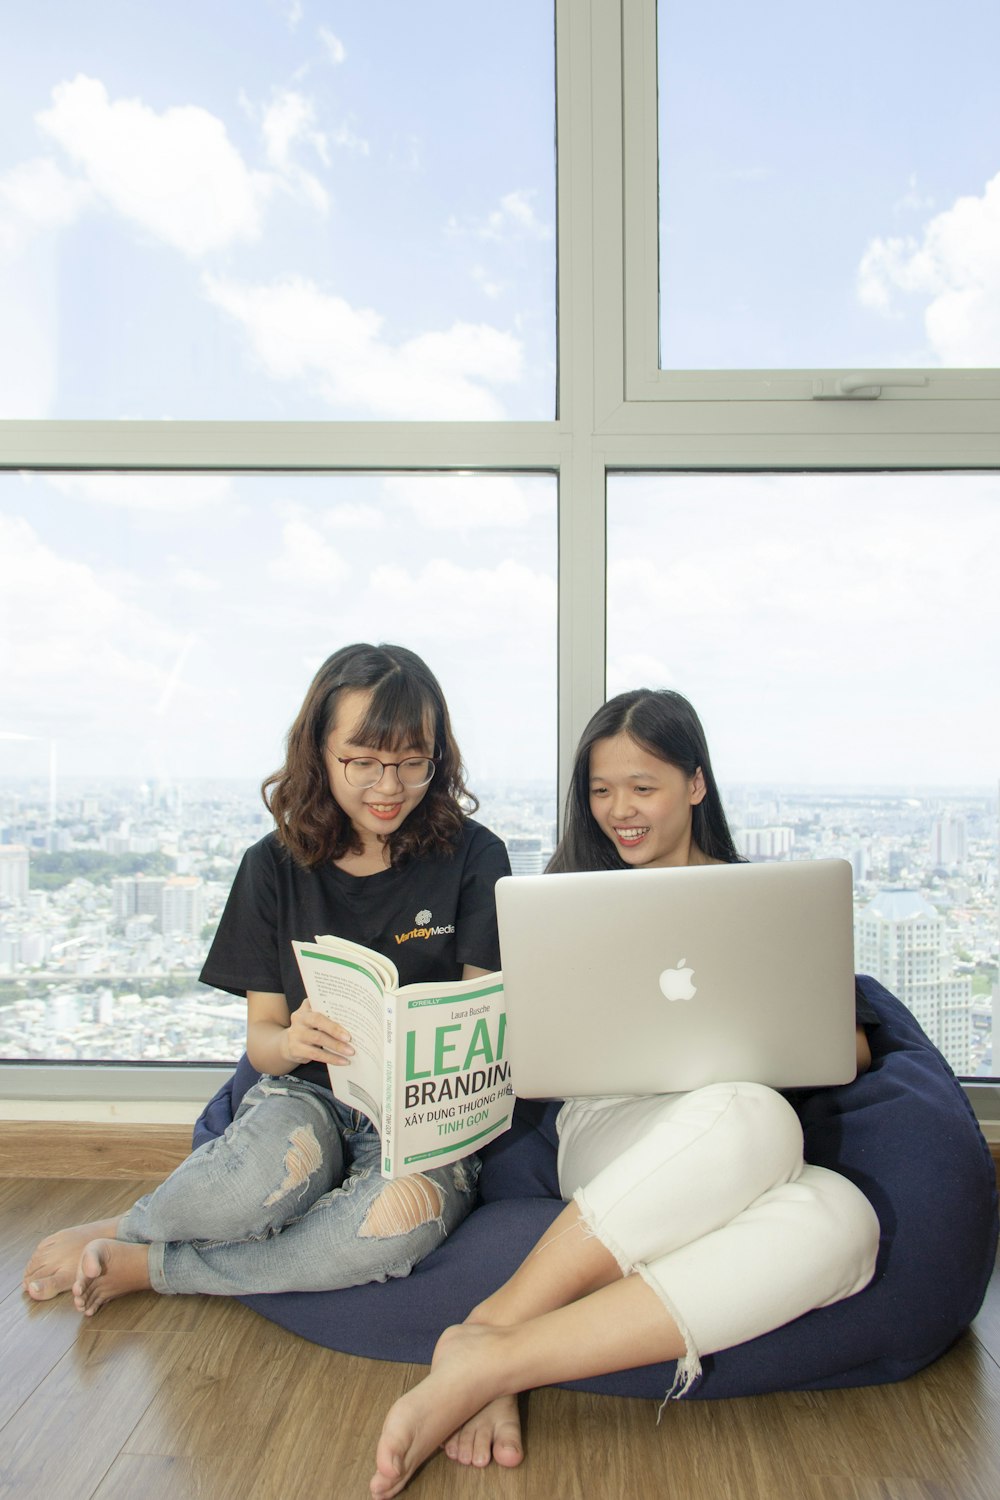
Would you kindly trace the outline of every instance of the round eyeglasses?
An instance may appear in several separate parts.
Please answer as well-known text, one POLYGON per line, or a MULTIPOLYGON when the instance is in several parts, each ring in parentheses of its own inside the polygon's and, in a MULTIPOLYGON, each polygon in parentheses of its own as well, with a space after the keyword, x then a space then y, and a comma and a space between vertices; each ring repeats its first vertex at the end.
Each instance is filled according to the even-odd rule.
POLYGON ((349 785, 361 790, 368 789, 378 784, 388 768, 394 769, 402 786, 409 790, 419 789, 427 785, 433 777, 436 767, 435 759, 426 757, 410 758, 395 763, 389 762, 384 763, 374 757, 363 756, 346 758, 337 757, 338 762, 344 766, 345 778, 349 785))

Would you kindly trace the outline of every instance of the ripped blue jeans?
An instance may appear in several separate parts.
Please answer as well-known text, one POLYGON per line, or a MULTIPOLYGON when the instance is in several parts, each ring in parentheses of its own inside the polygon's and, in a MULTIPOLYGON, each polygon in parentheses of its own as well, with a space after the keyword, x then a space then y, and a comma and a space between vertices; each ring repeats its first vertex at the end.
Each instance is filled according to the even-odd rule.
POLYGON ((473 1206, 479 1169, 478 1157, 388 1182, 380 1174, 380 1138, 369 1120, 336 1100, 331 1092, 292 1076, 264 1077, 246 1093, 226 1134, 194 1151, 154 1192, 139 1200, 120 1220, 117 1238, 150 1245, 149 1266, 152 1288, 162 1294, 198 1293, 224 1295, 336 1289, 405 1275, 459 1224, 473 1206))

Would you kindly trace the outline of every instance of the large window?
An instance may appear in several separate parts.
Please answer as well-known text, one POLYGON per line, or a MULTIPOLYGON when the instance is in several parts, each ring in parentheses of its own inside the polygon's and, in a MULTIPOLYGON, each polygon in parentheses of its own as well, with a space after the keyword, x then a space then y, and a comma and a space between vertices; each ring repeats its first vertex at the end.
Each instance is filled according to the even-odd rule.
POLYGON ((718 0, 696 6, 658 0, 661 358, 664 369, 996 366, 1000 361, 1000 108, 993 60, 1000 51, 1000 11, 992 0, 956 0, 945 24, 933 0, 845 0, 834 8, 777 3, 741 6, 718 0))
POLYGON ((994 584, 1000 477, 975 474, 854 474, 612 476, 608 500, 608 693, 641 684, 674 686, 692 699, 703 718, 738 843, 751 860, 839 857, 851 861, 855 879, 857 970, 873 974, 908 1004, 960 1074, 987 1075, 999 1071, 994 1049, 998 946, 997 853, 1000 841, 996 748, 1000 741, 1000 702, 990 665, 1000 659, 1000 612, 994 584))
MULTIPOLYGON (((5 530, 0 864, 19 893, 26 848, 34 932, 0 905, 0 998, 25 963, 97 964, 86 1025, 126 1014, 98 963, 125 958, 110 884, 130 899, 150 882, 200 880, 207 930, 238 847, 261 831, 254 786, 273 761, 308 668, 345 637, 396 636, 424 652, 445 681, 484 816, 513 840, 523 869, 544 858, 577 735, 604 695, 641 678, 686 687, 705 714, 734 817, 755 857, 837 849, 856 862, 860 910, 891 885, 916 890, 922 946, 901 960, 949 990, 949 1048, 968 1022, 970 1070, 991 1066, 985 1041, 995 880, 996 617, 989 566, 1000 536, 1000 344, 997 339, 995 8, 969 0, 952 13, 851 6, 815 20, 794 7, 625 0, 324 7, 305 0, 152 8, 42 0, 7 29, 8 85, 0 102, 0 518, 5 530), (61 856, 102 859, 99 896, 68 880, 61 856), (212 807, 220 780, 243 787, 212 807)), ((902 912, 893 900, 869 915, 865 953, 874 953, 902 912)), ((169 943, 136 908, 127 942, 169 943)), ((114 1098, 117 1084, 96 1067, 94 1089, 114 1098)))
POLYGON ((502 26, 490 7, 440 0, 432 9, 382 0, 343 8, 267 0, 133 6, 122 0, 41 0, 6 17, 0 142, 0 405, 6 418, 460 419, 551 418, 555 410, 553 32, 550 8, 527 0, 504 4, 502 26))
POLYGON ((6 613, 0 692, 0 1056, 27 1058, 216 1059, 239 1055, 245 1030, 245 1005, 199 987, 197 976, 243 849, 271 827, 257 788, 282 761, 283 739, 315 670, 331 650, 352 640, 399 640, 423 655, 442 682, 483 819, 522 852, 550 853, 555 829, 556 607, 555 484, 543 475, 225 476, 103 474, 0 476, 0 589, 6 613))

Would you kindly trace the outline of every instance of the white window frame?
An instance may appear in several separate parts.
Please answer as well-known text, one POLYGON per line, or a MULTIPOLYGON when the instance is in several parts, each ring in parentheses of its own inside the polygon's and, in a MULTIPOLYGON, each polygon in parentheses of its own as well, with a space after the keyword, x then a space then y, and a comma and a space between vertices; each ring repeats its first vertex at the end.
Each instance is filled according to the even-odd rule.
MULTIPOLYGON (((558 164, 558 415, 549 422, 172 422, 0 421, 0 468, 48 471, 304 472, 478 470, 552 473, 559 485, 558 723, 560 804, 578 734, 605 695, 606 476, 613 471, 718 469, 948 469, 1000 467, 1000 383, 995 372, 937 372, 929 390, 888 390, 878 400, 813 400, 813 380, 854 372, 664 372, 658 369, 655 0, 555 0, 558 164)), ((219 1072, 203 1065, 55 1067, 0 1064, 0 1097, 34 1100, 207 1097, 219 1072)), ((1000 1119, 997 1091, 978 1090, 987 1119, 1000 1119)))
MULTIPOLYGON (((994 403, 1000 398, 1000 369, 892 368, 825 368, 790 370, 688 371, 660 367, 657 0, 621 0, 621 75, 629 82, 622 95, 626 354, 627 403, 697 402, 716 409, 688 414, 716 436, 727 434, 725 402, 765 402, 786 410, 752 414, 753 427, 771 428, 791 438, 831 438, 835 444, 874 437, 894 444, 893 457, 877 460, 911 468, 929 426, 939 444, 950 433, 956 455, 967 454, 963 441, 978 434, 978 421, 990 414, 977 402, 994 403), (838 394, 839 382, 861 375, 867 378, 853 394, 838 394), (905 384, 915 377, 927 382, 921 387, 905 384), (970 407, 966 412, 949 412, 954 404, 970 407)), ((947 459, 928 456, 930 462, 948 467, 947 459)))

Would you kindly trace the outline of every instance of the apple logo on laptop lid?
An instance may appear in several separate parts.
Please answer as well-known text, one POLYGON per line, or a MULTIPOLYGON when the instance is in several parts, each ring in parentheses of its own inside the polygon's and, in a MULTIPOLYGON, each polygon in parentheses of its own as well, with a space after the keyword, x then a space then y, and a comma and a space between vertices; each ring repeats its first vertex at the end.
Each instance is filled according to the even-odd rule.
POLYGON ((659 978, 659 986, 664 997, 671 1002, 691 1000, 698 991, 692 981, 693 969, 685 966, 685 959, 681 958, 675 967, 663 970, 659 978))

